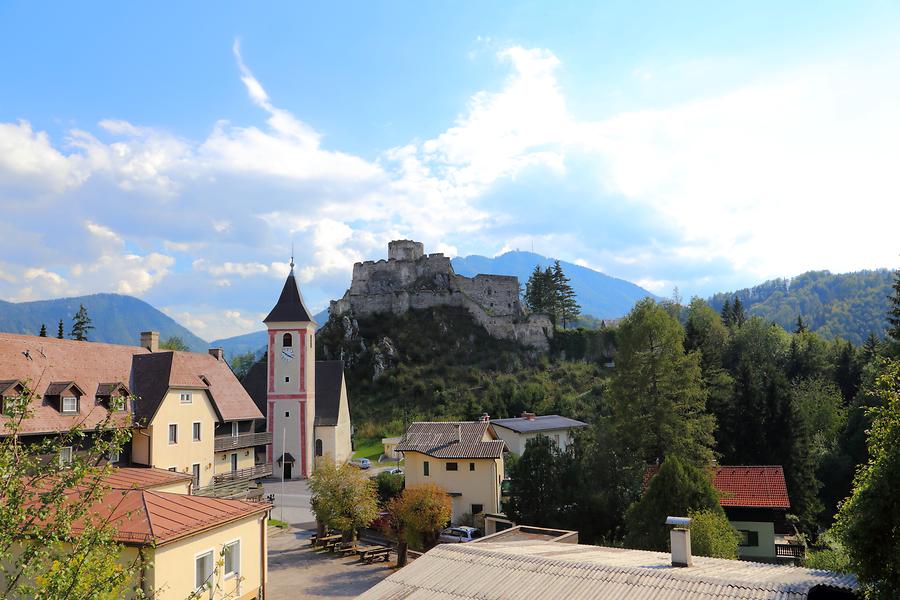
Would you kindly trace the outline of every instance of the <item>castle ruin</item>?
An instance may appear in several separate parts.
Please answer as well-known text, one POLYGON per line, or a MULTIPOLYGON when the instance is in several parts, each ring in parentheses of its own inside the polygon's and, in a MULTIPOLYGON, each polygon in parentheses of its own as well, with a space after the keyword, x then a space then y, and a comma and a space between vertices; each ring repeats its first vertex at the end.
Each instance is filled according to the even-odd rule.
POLYGON ((472 278, 456 274, 449 258, 440 253, 425 254, 423 243, 409 240, 395 240, 388 244, 388 260, 368 261, 354 264, 351 286, 341 299, 331 302, 330 315, 340 316, 346 313, 362 316, 388 312, 400 315, 410 309, 422 309, 448 305, 466 307, 479 324, 495 337, 515 340, 525 345, 546 349, 553 330, 550 320, 544 315, 526 313, 520 302, 518 277, 511 276, 479 274, 472 278))

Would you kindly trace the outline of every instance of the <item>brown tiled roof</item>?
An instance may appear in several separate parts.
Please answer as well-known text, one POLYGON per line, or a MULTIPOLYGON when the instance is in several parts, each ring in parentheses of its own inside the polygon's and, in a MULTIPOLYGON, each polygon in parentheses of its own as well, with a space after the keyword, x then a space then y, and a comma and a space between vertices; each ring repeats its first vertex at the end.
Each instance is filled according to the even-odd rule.
POLYGON ((113 469, 111 474, 103 479, 103 484, 113 489, 135 489, 146 490, 161 486, 182 482, 192 481, 193 475, 186 473, 180 473, 159 468, 145 467, 124 467, 113 469))
POLYGON ((225 421, 259 419, 264 417, 226 363, 208 354, 176 351, 169 351, 137 356, 134 361, 134 392, 142 399, 135 412, 138 419, 150 421, 170 388, 198 389, 207 391, 220 418, 225 421))
MULTIPOLYGON (((33 434, 65 431, 78 424, 87 430, 94 429, 107 416, 107 408, 92 401, 96 395, 102 395, 119 382, 139 398, 134 402, 134 417, 152 417, 170 387, 183 387, 207 390, 220 417, 224 421, 258 419, 264 418, 235 377, 227 363, 205 353, 177 352, 167 351, 152 353, 144 347, 119 345, 0 333, 0 382, 24 382, 39 396, 56 393, 73 383, 81 389, 88 401, 79 402, 79 412, 72 414, 62 414, 53 406, 36 397, 31 403, 32 417, 23 420, 21 434, 33 434)), ((124 424, 132 407, 114 414, 114 424, 124 424)), ((7 417, 0 416, 0 426, 7 417)))
POLYGON ((44 393, 46 396, 56 396, 74 387, 81 395, 85 395, 85 391, 73 381, 66 381, 62 382, 51 382, 44 393))
MULTIPOLYGON (((94 405, 93 399, 101 383, 117 381, 129 382, 132 368, 132 357, 150 352, 146 349, 137 347, 0 333, 0 380, 13 380, 23 382, 37 394, 43 396, 52 382, 74 382, 82 389, 89 400, 79 403, 79 412, 72 414, 62 414, 53 406, 37 398, 33 399, 30 406, 33 417, 23 420, 21 432, 25 434, 45 433, 63 431, 81 423, 85 429, 94 429, 107 415, 106 407, 94 405)), ((122 411, 114 415, 114 423, 124 423, 128 411, 122 411)), ((7 417, 0 417, 1 425, 7 417)), ((0 425, 0 435, 4 431, 0 425)))
POLYGON ((506 449, 505 442, 494 439, 488 431, 489 422, 472 422, 420 422, 412 423, 401 441, 396 447, 396 451, 419 452, 437 458, 499 458, 506 449))
POLYGON ((123 382, 112 382, 110 383, 102 383, 98 385, 96 395, 101 396, 109 396, 114 392, 120 390, 124 395, 128 395, 128 388, 123 382))
MULTIPOLYGON (((720 493, 719 504, 724 507, 742 507, 788 509, 790 504, 782 466, 716 466, 713 475, 713 487, 720 493)), ((650 479, 658 472, 659 467, 655 465, 646 469, 644 479, 644 487, 648 486, 650 479)))
MULTIPOLYGON (((90 510, 91 516, 115 523, 116 529, 115 541, 124 543, 160 545, 224 525, 251 515, 264 513, 272 507, 268 503, 231 500, 147 490, 111 490, 90 510)), ((73 524, 73 532, 76 536, 84 526, 83 522, 73 524)))

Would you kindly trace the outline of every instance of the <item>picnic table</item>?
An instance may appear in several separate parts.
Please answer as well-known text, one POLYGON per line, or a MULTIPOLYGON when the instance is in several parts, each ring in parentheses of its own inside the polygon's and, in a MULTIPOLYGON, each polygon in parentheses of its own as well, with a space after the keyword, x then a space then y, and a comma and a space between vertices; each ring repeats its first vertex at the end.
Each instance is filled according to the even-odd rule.
POLYGON ((388 561, 389 559, 389 553, 393 550, 389 547, 385 546, 370 546, 372 547, 360 548, 356 551, 360 554, 360 562, 365 562, 369 564, 378 559, 388 561))
POLYGON ((311 546, 326 545, 331 542, 335 542, 341 539, 343 535, 339 534, 332 534, 324 536, 319 538, 315 535, 311 536, 310 540, 311 546))

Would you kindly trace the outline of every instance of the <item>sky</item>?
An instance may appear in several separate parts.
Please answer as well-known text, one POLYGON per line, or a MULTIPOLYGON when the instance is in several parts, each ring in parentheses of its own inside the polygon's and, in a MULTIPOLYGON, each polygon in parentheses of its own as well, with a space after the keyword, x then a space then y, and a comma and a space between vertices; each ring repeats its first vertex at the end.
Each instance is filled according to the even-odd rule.
POLYGON ((130 294, 146 300, 208 340, 258 330, 282 287, 293 245, 303 296, 316 312, 344 293, 355 261, 385 258, 389 239, 411 238, 424 242, 427 251, 462 256, 530 249, 632 281, 659 295, 704 296, 823 268, 835 273, 900 264, 900 109, 900 4, 885 2, 401 2, 122 2, 39 3, 0 1, 0 300, 21 301, 104 292, 130 294))

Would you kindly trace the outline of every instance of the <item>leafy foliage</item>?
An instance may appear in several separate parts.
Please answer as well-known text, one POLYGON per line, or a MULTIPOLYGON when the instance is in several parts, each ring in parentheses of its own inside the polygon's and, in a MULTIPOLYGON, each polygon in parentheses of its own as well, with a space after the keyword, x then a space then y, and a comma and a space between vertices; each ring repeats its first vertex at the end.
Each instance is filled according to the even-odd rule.
POLYGON ((713 487, 711 473, 708 469, 693 466, 672 454, 662 463, 657 474, 651 479, 643 496, 629 508, 626 517, 626 528, 625 545, 629 547, 651 550, 667 551, 669 542, 668 531, 665 521, 668 516, 686 516, 692 511, 707 511, 724 518, 724 512, 719 503, 717 493, 713 487))
POLYGON ((408 546, 419 549, 427 549, 433 545, 441 528, 451 519, 452 505, 446 490, 435 484, 422 484, 405 488, 402 493, 391 500, 387 506, 389 516, 386 534, 399 541, 398 558, 398 567, 406 564, 406 551, 408 546))
POLYGON ((231 359, 230 364, 232 370, 238 379, 243 379, 257 359, 255 352, 247 352, 245 353, 236 355, 231 359))
POLYGON ((158 345, 160 349, 174 351, 190 351, 190 349, 180 336, 171 336, 158 345))
POLYGON ((405 476, 401 473, 391 473, 387 471, 383 471, 375 477, 375 482, 379 503, 383 506, 403 491, 405 483, 405 476))
POLYGON ((572 494, 576 481, 575 461, 571 452, 564 451, 547 436, 539 435, 528 440, 522 455, 510 470, 511 486, 508 513, 513 521, 547 527, 559 527, 568 526, 575 521, 572 517, 575 506, 575 499, 572 494))
POLYGON ((690 527, 692 553, 699 556, 704 556, 729 559, 738 559, 738 545, 740 541, 740 535, 730 523, 724 514, 708 510, 700 511, 691 511, 687 514, 692 520, 690 527))
POLYGON ((377 517, 378 507, 375 483, 360 470, 346 463, 337 468, 331 461, 319 460, 309 480, 309 488, 312 494, 310 504, 318 522, 329 528, 351 531, 368 525, 377 517))
POLYGON ((536 265, 526 284, 524 299, 526 306, 533 312, 547 314, 555 326, 561 324, 564 329, 580 316, 580 307, 577 301, 575 292, 571 285, 570 280, 563 271, 560 261, 556 260, 552 266, 548 266, 543 270, 536 265))
POLYGON ((835 533, 847 549, 852 569, 867 587, 867 596, 875 598, 895 598, 900 592, 900 363, 884 361, 872 393, 881 401, 881 405, 870 409, 872 424, 867 438, 868 460, 859 470, 854 480, 852 495, 841 506, 834 527, 835 533))

